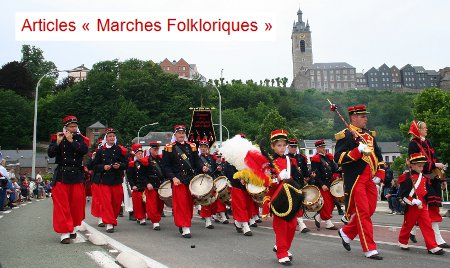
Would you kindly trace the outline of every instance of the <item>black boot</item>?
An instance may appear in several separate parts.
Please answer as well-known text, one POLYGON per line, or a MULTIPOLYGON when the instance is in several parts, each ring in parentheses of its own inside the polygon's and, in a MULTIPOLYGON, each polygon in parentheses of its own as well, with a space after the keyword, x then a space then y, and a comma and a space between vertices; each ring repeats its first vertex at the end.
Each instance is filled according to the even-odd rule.
POLYGON ((119 214, 119 217, 123 217, 123 207, 121 206, 119 214))
POLYGON ((133 211, 130 211, 129 214, 129 220, 132 221, 136 221, 136 218, 134 216, 133 211))

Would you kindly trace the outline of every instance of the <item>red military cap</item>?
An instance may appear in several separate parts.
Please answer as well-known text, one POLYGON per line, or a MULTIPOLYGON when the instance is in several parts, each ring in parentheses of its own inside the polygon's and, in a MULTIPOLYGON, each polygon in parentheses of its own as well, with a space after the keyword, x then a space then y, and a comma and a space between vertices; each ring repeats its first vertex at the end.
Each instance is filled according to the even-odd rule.
POLYGON ((76 117, 71 115, 70 116, 66 116, 63 120, 64 127, 65 126, 66 126, 72 123, 74 123, 78 124, 78 121, 76 117))
POLYGON ((142 146, 140 144, 136 144, 136 143, 132 145, 131 148, 135 155, 138 151, 143 151, 142 146))
POLYGON ((183 124, 178 124, 174 126, 174 133, 179 132, 177 131, 182 131, 186 132, 186 126, 183 124))
POLYGON ((421 153, 414 153, 410 155, 409 159, 410 163, 414 164, 419 163, 426 163, 427 161, 427 157, 421 153))
POLYGON ((323 140, 319 140, 314 143, 315 147, 325 146, 325 141, 323 140))
POLYGON ((207 139, 206 138, 202 139, 199 143, 199 146, 204 145, 208 146, 209 148, 209 143, 207 139))
POLYGON ((358 114, 368 114, 367 110, 365 105, 360 105, 356 106, 350 107, 347 108, 349 115, 358 114))
POLYGON ((114 133, 115 135, 116 131, 112 128, 106 128, 104 131, 105 135, 108 135, 110 133, 114 133))
POLYGON ((238 133, 240 134, 236 134, 238 135, 242 137, 242 138, 246 138, 246 134, 242 133, 238 133))
POLYGON ((288 145, 293 147, 296 146, 294 147, 298 146, 298 140, 296 139, 290 139, 288 143, 288 145))
POLYGON ((270 141, 273 142, 281 140, 286 140, 287 142, 287 135, 288 135, 286 130, 282 130, 282 129, 280 130, 275 130, 271 132, 271 134, 270 141))
POLYGON ((160 145, 160 143, 156 141, 152 141, 154 142, 149 142, 150 147, 153 148, 158 148, 160 145))

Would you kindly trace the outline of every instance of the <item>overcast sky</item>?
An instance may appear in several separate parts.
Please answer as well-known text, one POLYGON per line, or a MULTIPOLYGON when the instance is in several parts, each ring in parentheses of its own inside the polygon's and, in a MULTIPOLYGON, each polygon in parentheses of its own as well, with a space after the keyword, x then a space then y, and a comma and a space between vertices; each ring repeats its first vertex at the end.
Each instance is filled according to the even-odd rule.
POLYGON ((116 59, 124 60, 134 58, 159 62, 166 58, 173 60, 184 58, 187 62, 197 64, 198 69, 206 78, 219 79, 222 68, 225 79, 256 80, 288 76, 290 85, 292 78, 291 35, 293 21, 297 19, 297 9, 302 8, 304 20, 308 19, 311 26, 314 62, 329 62, 344 61, 352 65, 360 72, 373 66, 378 67, 384 63, 401 67, 408 63, 436 70, 450 65, 450 12, 450 1, 446 0, 322 0, 173 0, 166 1, 142 0, 57 0, 17 0, 15 1, 2 1, 0 21, 1 40, 0 65, 15 60, 20 60, 21 55, 20 50, 24 43, 34 45, 42 49, 46 59, 54 62, 59 69, 68 69, 84 64, 89 68, 98 61, 116 59), (229 14, 234 12, 242 14, 268 13, 275 25, 276 40, 245 42, 235 41, 209 42, 205 41, 111 42, 22 42, 16 41, 14 29, 16 12, 156 12, 193 13, 198 11, 229 14))

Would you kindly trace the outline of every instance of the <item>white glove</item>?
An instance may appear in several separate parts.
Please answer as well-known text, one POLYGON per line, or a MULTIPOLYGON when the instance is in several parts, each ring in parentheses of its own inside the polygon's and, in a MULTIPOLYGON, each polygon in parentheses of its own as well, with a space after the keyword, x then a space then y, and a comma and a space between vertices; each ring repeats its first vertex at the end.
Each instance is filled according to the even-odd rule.
POLYGON ((283 169, 279 174, 279 176, 281 180, 285 180, 290 178, 288 173, 286 169, 283 169))
POLYGON ((372 177, 374 178, 372 179, 375 184, 379 184, 381 181, 381 179, 379 177, 375 176, 376 177, 372 177))
POLYGON ((363 143, 359 143, 358 148, 359 152, 363 153, 368 147, 367 145, 363 143))
POLYGON ((419 205, 423 205, 422 204, 421 200, 417 199, 413 199, 411 203, 414 205, 421 206, 419 205))

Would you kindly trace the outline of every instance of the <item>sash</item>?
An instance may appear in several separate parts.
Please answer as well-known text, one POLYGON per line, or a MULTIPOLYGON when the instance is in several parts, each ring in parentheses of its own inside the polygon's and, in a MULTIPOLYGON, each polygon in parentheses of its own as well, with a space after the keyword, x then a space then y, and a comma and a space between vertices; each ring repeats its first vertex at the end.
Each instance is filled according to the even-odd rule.
MULTIPOLYGON (((410 198, 411 197, 415 194, 415 190, 417 189, 420 184, 422 177, 422 173, 420 173, 418 178, 416 182, 413 186, 409 194, 410 198)), ((411 182, 412 180, 410 176, 411 182)), ((417 198, 417 193, 416 196, 417 198)))
POLYGON ((195 174, 195 170, 193 169, 190 161, 186 154, 183 151, 183 150, 176 145, 174 146, 173 146, 178 154, 179 154, 185 163, 194 174, 195 174))

